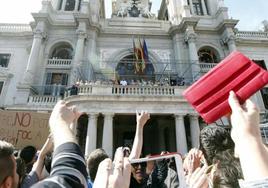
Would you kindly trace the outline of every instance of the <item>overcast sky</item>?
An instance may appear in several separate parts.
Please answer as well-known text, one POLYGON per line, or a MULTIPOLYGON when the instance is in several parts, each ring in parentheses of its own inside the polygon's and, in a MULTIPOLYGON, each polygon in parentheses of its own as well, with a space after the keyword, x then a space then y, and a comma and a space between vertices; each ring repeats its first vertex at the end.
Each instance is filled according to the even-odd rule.
MULTIPOLYGON (((260 28, 262 20, 267 19, 268 21, 268 10, 267 12, 268 4, 268 0, 225 0, 225 4, 229 9, 229 14, 232 18, 241 20, 240 21, 237 26, 241 30, 257 30, 260 28)), ((0 23, 28 23, 33 20, 30 12, 38 12, 41 7, 41 0, 0 0, 0 23)), ((161 0, 151 0, 153 4, 152 12, 156 13, 160 6, 161 0)), ((105 0, 107 12, 107 16, 111 14, 111 0, 105 0)))

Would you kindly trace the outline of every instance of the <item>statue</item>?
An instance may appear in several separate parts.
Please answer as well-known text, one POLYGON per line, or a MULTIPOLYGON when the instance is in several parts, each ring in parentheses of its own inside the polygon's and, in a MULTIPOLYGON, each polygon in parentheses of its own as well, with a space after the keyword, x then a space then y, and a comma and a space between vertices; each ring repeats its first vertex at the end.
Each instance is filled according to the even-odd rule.
POLYGON ((147 6, 143 8, 142 12, 142 16, 146 18, 150 18, 154 17, 154 13, 153 15, 149 10, 149 6, 147 6))
POLYGON ((127 7, 120 7, 120 8, 117 13, 117 17, 125 17, 127 14, 127 7))

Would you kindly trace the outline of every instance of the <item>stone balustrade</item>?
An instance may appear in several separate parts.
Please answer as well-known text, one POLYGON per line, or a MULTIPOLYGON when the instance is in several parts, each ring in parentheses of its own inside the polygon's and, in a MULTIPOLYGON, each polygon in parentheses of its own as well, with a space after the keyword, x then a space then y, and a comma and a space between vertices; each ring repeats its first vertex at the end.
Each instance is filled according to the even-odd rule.
POLYGON ((239 31, 236 33, 236 37, 238 38, 249 39, 268 39, 268 32, 264 32, 252 31, 239 31))
POLYGON ((201 72, 204 72, 202 73, 207 72, 217 65, 216 63, 202 63, 202 62, 198 65, 200 65, 201 72))
POLYGON ((67 67, 71 66, 72 60, 70 59, 48 59, 47 64, 49 66, 53 66, 53 67, 57 66, 57 67, 61 66, 60 67, 64 66, 67 67))
POLYGON ((28 105, 37 106, 53 106, 62 98, 59 96, 54 96, 38 95, 32 95, 34 96, 29 96, 29 98, 28 105))
POLYGON ((78 89, 78 94, 81 95, 88 95, 92 94, 92 86, 90 85, 82 85, 84 86, 79 86, 78 89))
POLYGON ((25 24, 15 24, 1 23, 0 26, 0 32, 16 32, 14 33, 23 32, 32 32, 32 30, 30 26, 31 25, 25 24))
MULTIPOLYGON (((129 85, 125 86, 119 85, 81 85, 83 86, 78 86, 78 91, 77 95, 110 95, 131 96, 139 95, 146 96, 182 96, 182 93, 185 88, 182 86, 183 87, 175 86, 145 86, 129 85)), ((70 95, 70 89, 65 95, 65 97, 69 97, 70 95)))
POLYGON ((138 95, 157 96, 170 96, 175 95, 175 87, 169 86, 134 86, 136 85, 130 86, 126 86, 114 85, 112 88, 112 94, 115 95, 138 95))

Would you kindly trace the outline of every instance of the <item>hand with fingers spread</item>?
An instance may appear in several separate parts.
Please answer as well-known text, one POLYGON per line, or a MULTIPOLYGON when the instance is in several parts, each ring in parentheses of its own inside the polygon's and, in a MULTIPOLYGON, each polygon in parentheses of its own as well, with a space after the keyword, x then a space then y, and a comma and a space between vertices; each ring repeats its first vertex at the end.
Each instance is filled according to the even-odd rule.
POLYGON ((130 183, 131 166, 128 159, 124 158, 123 149, 122 147, 118 148, 115 154, 114 162, 112 163, 111 159, 106 159, 100 163, 96 177, 93 188, 94 187, 99 188, 128 188, 130 183))
POLYGON ((241 106, 234 92, 231 91, 228 99, 232 112, 230 119, 231 119, 232 128, 231 132, 231 136, 235 143, 235 150, 239 157, 241 165, 245 180, 253 180, 260 179, 268 177, 268 161, 267 163, 268 156, 268 152, 262 142, 260 131, 259 122, 259 111, 255 104, 249 100, 248 100, 241 106))
POLYGON ((136 109, 136 119, 137 125, 141 126, 143 127, 150 118, 150 114, 146 111, 143 111, 143 110, 139 113, 136 109))

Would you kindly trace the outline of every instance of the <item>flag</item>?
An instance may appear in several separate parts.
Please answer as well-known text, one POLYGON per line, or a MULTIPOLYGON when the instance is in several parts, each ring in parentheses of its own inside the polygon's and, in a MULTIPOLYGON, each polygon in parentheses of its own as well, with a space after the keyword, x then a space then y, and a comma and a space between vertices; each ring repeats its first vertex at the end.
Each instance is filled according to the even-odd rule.
POLYGON ((135 44, 134 37, 133 39, 133 53, 135 58, 134 62, 135 66, 135 71, 136 73, 139 72, 139 67, 138 62, 139 58, 138 51, 135 44))
POLYGON ((146 65, 149 61, 149 56, 147 46, 145 39, 143 39, 143 47, 144 61, 144 70, 146 67, 146 65))
POLYGON ((142 43, 141 42, 139 37, 139 46, 140 60, 141 68, 142 72, 144 72, 145 66, 144 52, 142 43))

